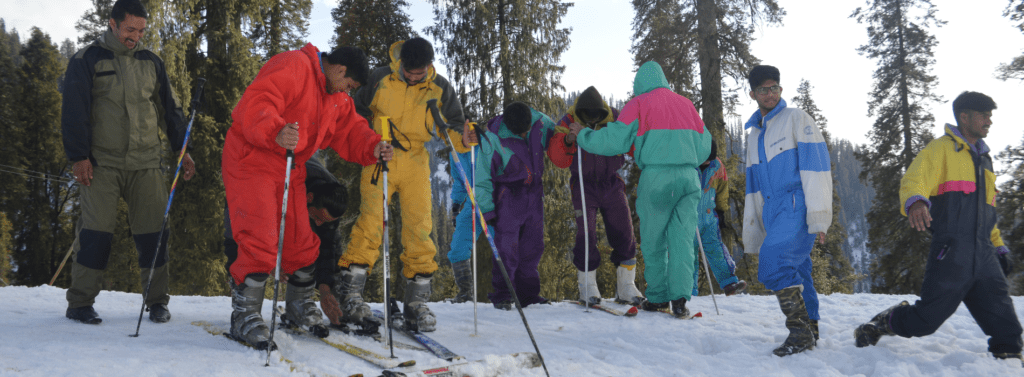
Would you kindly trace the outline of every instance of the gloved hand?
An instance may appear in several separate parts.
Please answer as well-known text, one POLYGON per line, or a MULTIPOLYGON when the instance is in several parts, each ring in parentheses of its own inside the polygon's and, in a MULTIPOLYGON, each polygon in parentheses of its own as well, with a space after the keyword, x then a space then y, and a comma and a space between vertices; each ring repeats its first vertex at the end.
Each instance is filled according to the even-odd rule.
POLYGON ((457 217, 460 212, 462 207, 462 203, 454 203, 452 204, 451 213, 451 218, 453 225, 454 226, 455 226, 457 217))
POLYGON ((1004 275, 1008 277, 1013 268, 1012 264, 1010 262, 1009 253, 1004 254, 997 254, 1004 275))

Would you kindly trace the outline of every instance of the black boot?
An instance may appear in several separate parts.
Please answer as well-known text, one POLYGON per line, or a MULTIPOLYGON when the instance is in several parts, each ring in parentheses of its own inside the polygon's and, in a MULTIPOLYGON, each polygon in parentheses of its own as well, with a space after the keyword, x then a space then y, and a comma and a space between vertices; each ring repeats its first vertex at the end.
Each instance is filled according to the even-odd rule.
POLYGON ((891 314, 896 308, 909 305, 907 301, 906 300, 879 313, 868 322, 859 326, 855 330, 855 343, 857 347, 864 347, 877 344, 881 337, 887 335, 895 335, 891 328, 890 319, 891 314))
POLYGON ((364 330, 373 331, 382 323, 374 317, 370 308, 364 301, 362 295, 368 275, 367 266, 357 265, 351 265, 347 268, 343 268, 335 277, 332 292, 339 304, 342 315, 338 320, 342 323, 350 323, 359 326, 364 330))
POLYGON ((819 340, 819 335, 818 320, 813 320, 813 319, 808 321, 811 329, 814 336, 815 342, 819 340))
POLYGON ((155 304, 146 308, 146 310, 150 312, 149 317, 150 320, 155 323, 166 323, 171 319, 171 315, 166 304, 155 304))
POLYGON ((1023 357, 1021 353, 993 353, 993 356, 998 359, 1006 360, 1013 359, 1018 359, 1022 362, 1022 367, 1024 367, 1024 355, 1023 357))
POLYGON ((649 301, 645 299, 641 304, 640 308, 646 311, 658 311, 664 309, 669 309, 669 302, 660 303, 656 303, 649 301))
POLYGON ((683 297, 676 300, 670 301, 672 305, 672 312, 675 317, 680 318, 690 318, 690 311, 685 307, 687 300, 683 297))
POLYGON ((66 317, 86 324, 100 324, 102 320, 98 315, 92 306, 83 306, 85 307, 71 308, 66 309, 66 317))
POLYGON ((473 283, 471 259, 463 260, 452 264, 456 285, 458 289, 458 293, 452 300, 453 303, 460 303, 474 300, 473 299, 473 283))
POLYGON ((802 295, 802 286, 793 286, 777 291, 776 295, 779 301, 781 310, 786 316, 786 327, 789 329, 790 333, 784 343, 773 351, 774 355, 782 357, 812 349, 815 345, 815 340, 810 321, 802 295))

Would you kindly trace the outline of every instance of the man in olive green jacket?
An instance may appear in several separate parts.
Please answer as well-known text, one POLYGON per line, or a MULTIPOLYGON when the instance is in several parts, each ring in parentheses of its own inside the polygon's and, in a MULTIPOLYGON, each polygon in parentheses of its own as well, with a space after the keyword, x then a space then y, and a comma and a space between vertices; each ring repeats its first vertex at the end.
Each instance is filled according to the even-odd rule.
MULTIPOLYGON (((79 183, 81 214, 76 230, 71 286, 66 293, 68 304, 66 317, 88 324, 99 324, 101 320, 92 306, 102 286, 103 272, 108 262, 117 216, 118 199, 123 198, 128 206, 130 227, 139 257, 143 287, 147 286, 153 259, 157 258, 151 287, 145 303, 151 320, 158 323, 169 321, 171 316, 167 308, 169 279, 166 228, 161 229, 168 196, 167 182, 159 167, 163 153, 158 129, 164 128, 174 150, 181 151, 185 135, 185 117, 169 83, 162 60, 153 53, 143 48, 139 41, 146 28, 147 12, 138 0, 118 0, 113 6, 109 22, 110 29, 94 42, 76 53, 68 64, 62 108, 62 130, 65 153, 73 164, 74 179, 79 183), (157 242, 162 237, 163 241, 157 256, 157 242)), ((184 178, 189 181, 196 171, 189 154, 183 156, 184 178)))

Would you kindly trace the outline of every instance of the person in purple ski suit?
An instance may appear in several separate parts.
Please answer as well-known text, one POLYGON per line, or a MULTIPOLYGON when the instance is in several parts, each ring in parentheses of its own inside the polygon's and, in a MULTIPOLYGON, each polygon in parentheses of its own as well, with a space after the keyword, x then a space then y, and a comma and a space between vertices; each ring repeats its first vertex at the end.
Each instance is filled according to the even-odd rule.
MULTIPOLYGON (((519 301, 524 307, 535 303, 548 303, 547 299, 539 295, 540 283, 538 267, 544 248, 543 186, 541 179, 544 171, 544 154, 554 133, 554 122, 547 116, 520 102, 514 102, 505 107, 503 114, 490 119, 487 124, 488 131, 480 141, 480 154, 476 168, 477 187, 475 193, 475 199, 488 224, 488 228, 493 230, 496 246, 519 301)), ((494 263, 492 271, 492 284, 494 291, 487 296, 496 308, 510 311, 513 307, 513 299, 505 282, 498 263, 494 263)))
POLYGON ((578 153, 574 135, 569 135, 571 124, 576 123, 595 129, 602 128, 619 117, 619 111, 607 105, 596 88, 591 86, 580 95, 564 117, 560 120, 548 151, 549 158, 558 168, 569 168, 571 172, 570 182, 573 208, 576 214, 577 231, 573 251, 573 263, 578 273, 579 298, 582 302, 596 297, 598 302, 602 296, 596 283, 596 272, 600 262, 600 252, 597 247, 596 218, 599 209, 602 214, 609 243, 613 250, 609 259, 616 267, 616 301, 637 305, 641 304, 644 298, 635 285, 636 247, 633 230, 631 212, 626 199, 623 180, 617 172, 625 163, 625 155, 601 156, 582 151, 583 176, 587 221, 584 227, 580 188, 578 153), (588 238, 589 246, 588 255, 584 238, 588 238))

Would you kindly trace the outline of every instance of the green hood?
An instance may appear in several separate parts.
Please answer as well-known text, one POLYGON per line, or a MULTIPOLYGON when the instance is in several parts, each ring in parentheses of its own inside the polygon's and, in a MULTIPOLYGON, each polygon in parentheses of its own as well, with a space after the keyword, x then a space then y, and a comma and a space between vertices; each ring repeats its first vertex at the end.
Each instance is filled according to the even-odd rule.
POLYGON ((658 88, 664 88, 669 89, 669 85, 661 67, 658 63, 650 61, 643 64, 638 70, 633 83, 633 95, 638 96, 646 93, 658 88))

